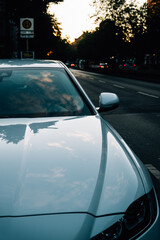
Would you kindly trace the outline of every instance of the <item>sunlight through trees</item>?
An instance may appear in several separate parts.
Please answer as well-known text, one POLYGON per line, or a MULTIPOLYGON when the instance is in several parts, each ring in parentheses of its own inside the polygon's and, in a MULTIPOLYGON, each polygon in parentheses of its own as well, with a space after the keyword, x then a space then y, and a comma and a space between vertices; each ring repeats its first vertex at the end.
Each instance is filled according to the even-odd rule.
POLYGON ((133 1, 121 0, 94 0, 93 3, 96 9, 96 11, 95 15, 96 21, 100 22, 106 19, 109 19, 115 22, 115 25, 122 28, 125 36, 125 41, 131 41, 131 37, 132 39, 134 37, 136 33, 144 33, 146 30, 146 23, 147 9, 147 5, 145 4, 142 6, 137 5, 137 2, 133 1))

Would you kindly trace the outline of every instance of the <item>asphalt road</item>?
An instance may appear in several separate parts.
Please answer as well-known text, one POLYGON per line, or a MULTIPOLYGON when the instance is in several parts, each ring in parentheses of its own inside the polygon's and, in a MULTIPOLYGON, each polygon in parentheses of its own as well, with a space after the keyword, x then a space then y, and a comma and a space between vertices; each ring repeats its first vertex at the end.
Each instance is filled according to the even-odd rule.
POLYGON ((99 94, 102 92, 112 92, 117 94, 120 100, 120 106, 116 109, 112 111, 102 114, 103 118, 109 122, 114 127, 127 143, 131 148, 147 167, 152 174, 156 184, 156 188, 160 189, 160 84, 142 81, 134 80, 133 79, 116 77, 103 74, 81 71, 82 70, 71 69, 71 70, 82 86, 92 101, 94 105, 98 107, 99 94))

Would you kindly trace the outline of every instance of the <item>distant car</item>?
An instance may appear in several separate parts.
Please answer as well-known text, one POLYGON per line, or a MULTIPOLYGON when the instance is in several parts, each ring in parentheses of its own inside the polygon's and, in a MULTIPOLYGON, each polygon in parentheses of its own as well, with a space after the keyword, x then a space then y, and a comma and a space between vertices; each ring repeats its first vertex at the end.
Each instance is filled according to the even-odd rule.
POLYGON ((109 68, 109 67, 108 63, 100 63, 99 65, 100 69, 105 70, 109 68))
POLYGON ((119 69, 121 70, 136 71, 137 70, 137 66, 135 62, 135 60, 126 60, 128 61, 124 61, 119 64, 119 69))
POLYGON ((71 63, 70 66, 74 68, 75 67, 76 67, 75 63, 71 63))
POLYGON ((65 64, 68 68, 72 67, 70 68, 75 68, 76 66, 76 64, 72 62, 68 61, 66 61, 65 64))
POLYGON ((156 194, 148 171, 110 124, 102 119, 99 113, 103 111, 108 111, 118 106, 119 100, 116 94, 110 93, 101 93, 98 111, 94 106, 76 79, 67 67, 62 62, 45 60, 1 60, 0 67, 0 240, 89 240, 137 239, 146 240, 158 240, 160 236, 160 226, 159 207, 156 194))
POLYGON ((66 61, 65 64, 67 67, 70 67, 70 61, 66 61))
POLYGON ((80 59, 78 65, 79 69, 80 69, 84 70, 85 69, 86 61, 84 59, 80 59))

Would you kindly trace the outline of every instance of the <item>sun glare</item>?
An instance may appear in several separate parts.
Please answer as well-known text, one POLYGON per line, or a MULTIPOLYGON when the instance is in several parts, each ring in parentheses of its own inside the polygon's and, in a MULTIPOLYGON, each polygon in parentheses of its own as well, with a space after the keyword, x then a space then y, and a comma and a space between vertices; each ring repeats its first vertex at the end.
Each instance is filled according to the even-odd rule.
MULTIPOLYGON (((72 42, 81 35, 84 31, 88 31, 93 30, 96 28, 95 20, 94 18, 90 18, 95 12, 95 10, 93 6, 92 7, 93 0, 80 0, 82 1, 76 0, 64 0, 62 3, 56 4, 51 3, 48 11, 52 14, 54 14, 57 19, 59 23, 61 23, 62 34, 62 38, 66 38, 70 40, 72 42)), ((135 0, 134 3, 137 2, 137 4, 141 5, 148 0, 135 0)), ((134 0, 128 0, 129 2, 134 0)))
POLYGON ((89 1, 84 0, 78 1, 80 0, 65 0, 65 1, 59 4, 51 4, 49 8, 49 12, 52 14, 54 12, 55 16, 61 24, 62 32, 62 37, 65 38, 69 38, 69 39, 72 43, 76 37, 77 39, 83 32, 84 31, 91 30, 95 29, 96 26, 94 22, 94 19, 90 18, 94 12, 94 8, 90 5, 92 2, 92 0, 87 0, 89 1))

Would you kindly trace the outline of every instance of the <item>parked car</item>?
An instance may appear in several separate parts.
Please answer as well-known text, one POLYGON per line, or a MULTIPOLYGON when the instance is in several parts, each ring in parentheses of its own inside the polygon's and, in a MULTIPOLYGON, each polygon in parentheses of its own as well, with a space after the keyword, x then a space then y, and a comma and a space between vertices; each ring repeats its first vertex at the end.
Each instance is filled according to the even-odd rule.
POLYGON ((0 67, 0 187, 0 240, 7 240, 89 240, 137 239, 146 240, 152 239, 158 240, 160 236, 160 226, 159 207, 156 193, 147 169, 108 122, 100 116, 100 112, 108 111, 117 107, 119 103, 117 95, 113 93, 100 93, 100 106, 97 110, 87 95, 71 72, 62 62, 49 60, 1 60, 0 67))
POLYGON ((78 68, 82 70, 86 69, 85 68, 86 62, 84 59, 80 59, 78 64, 78 68))

